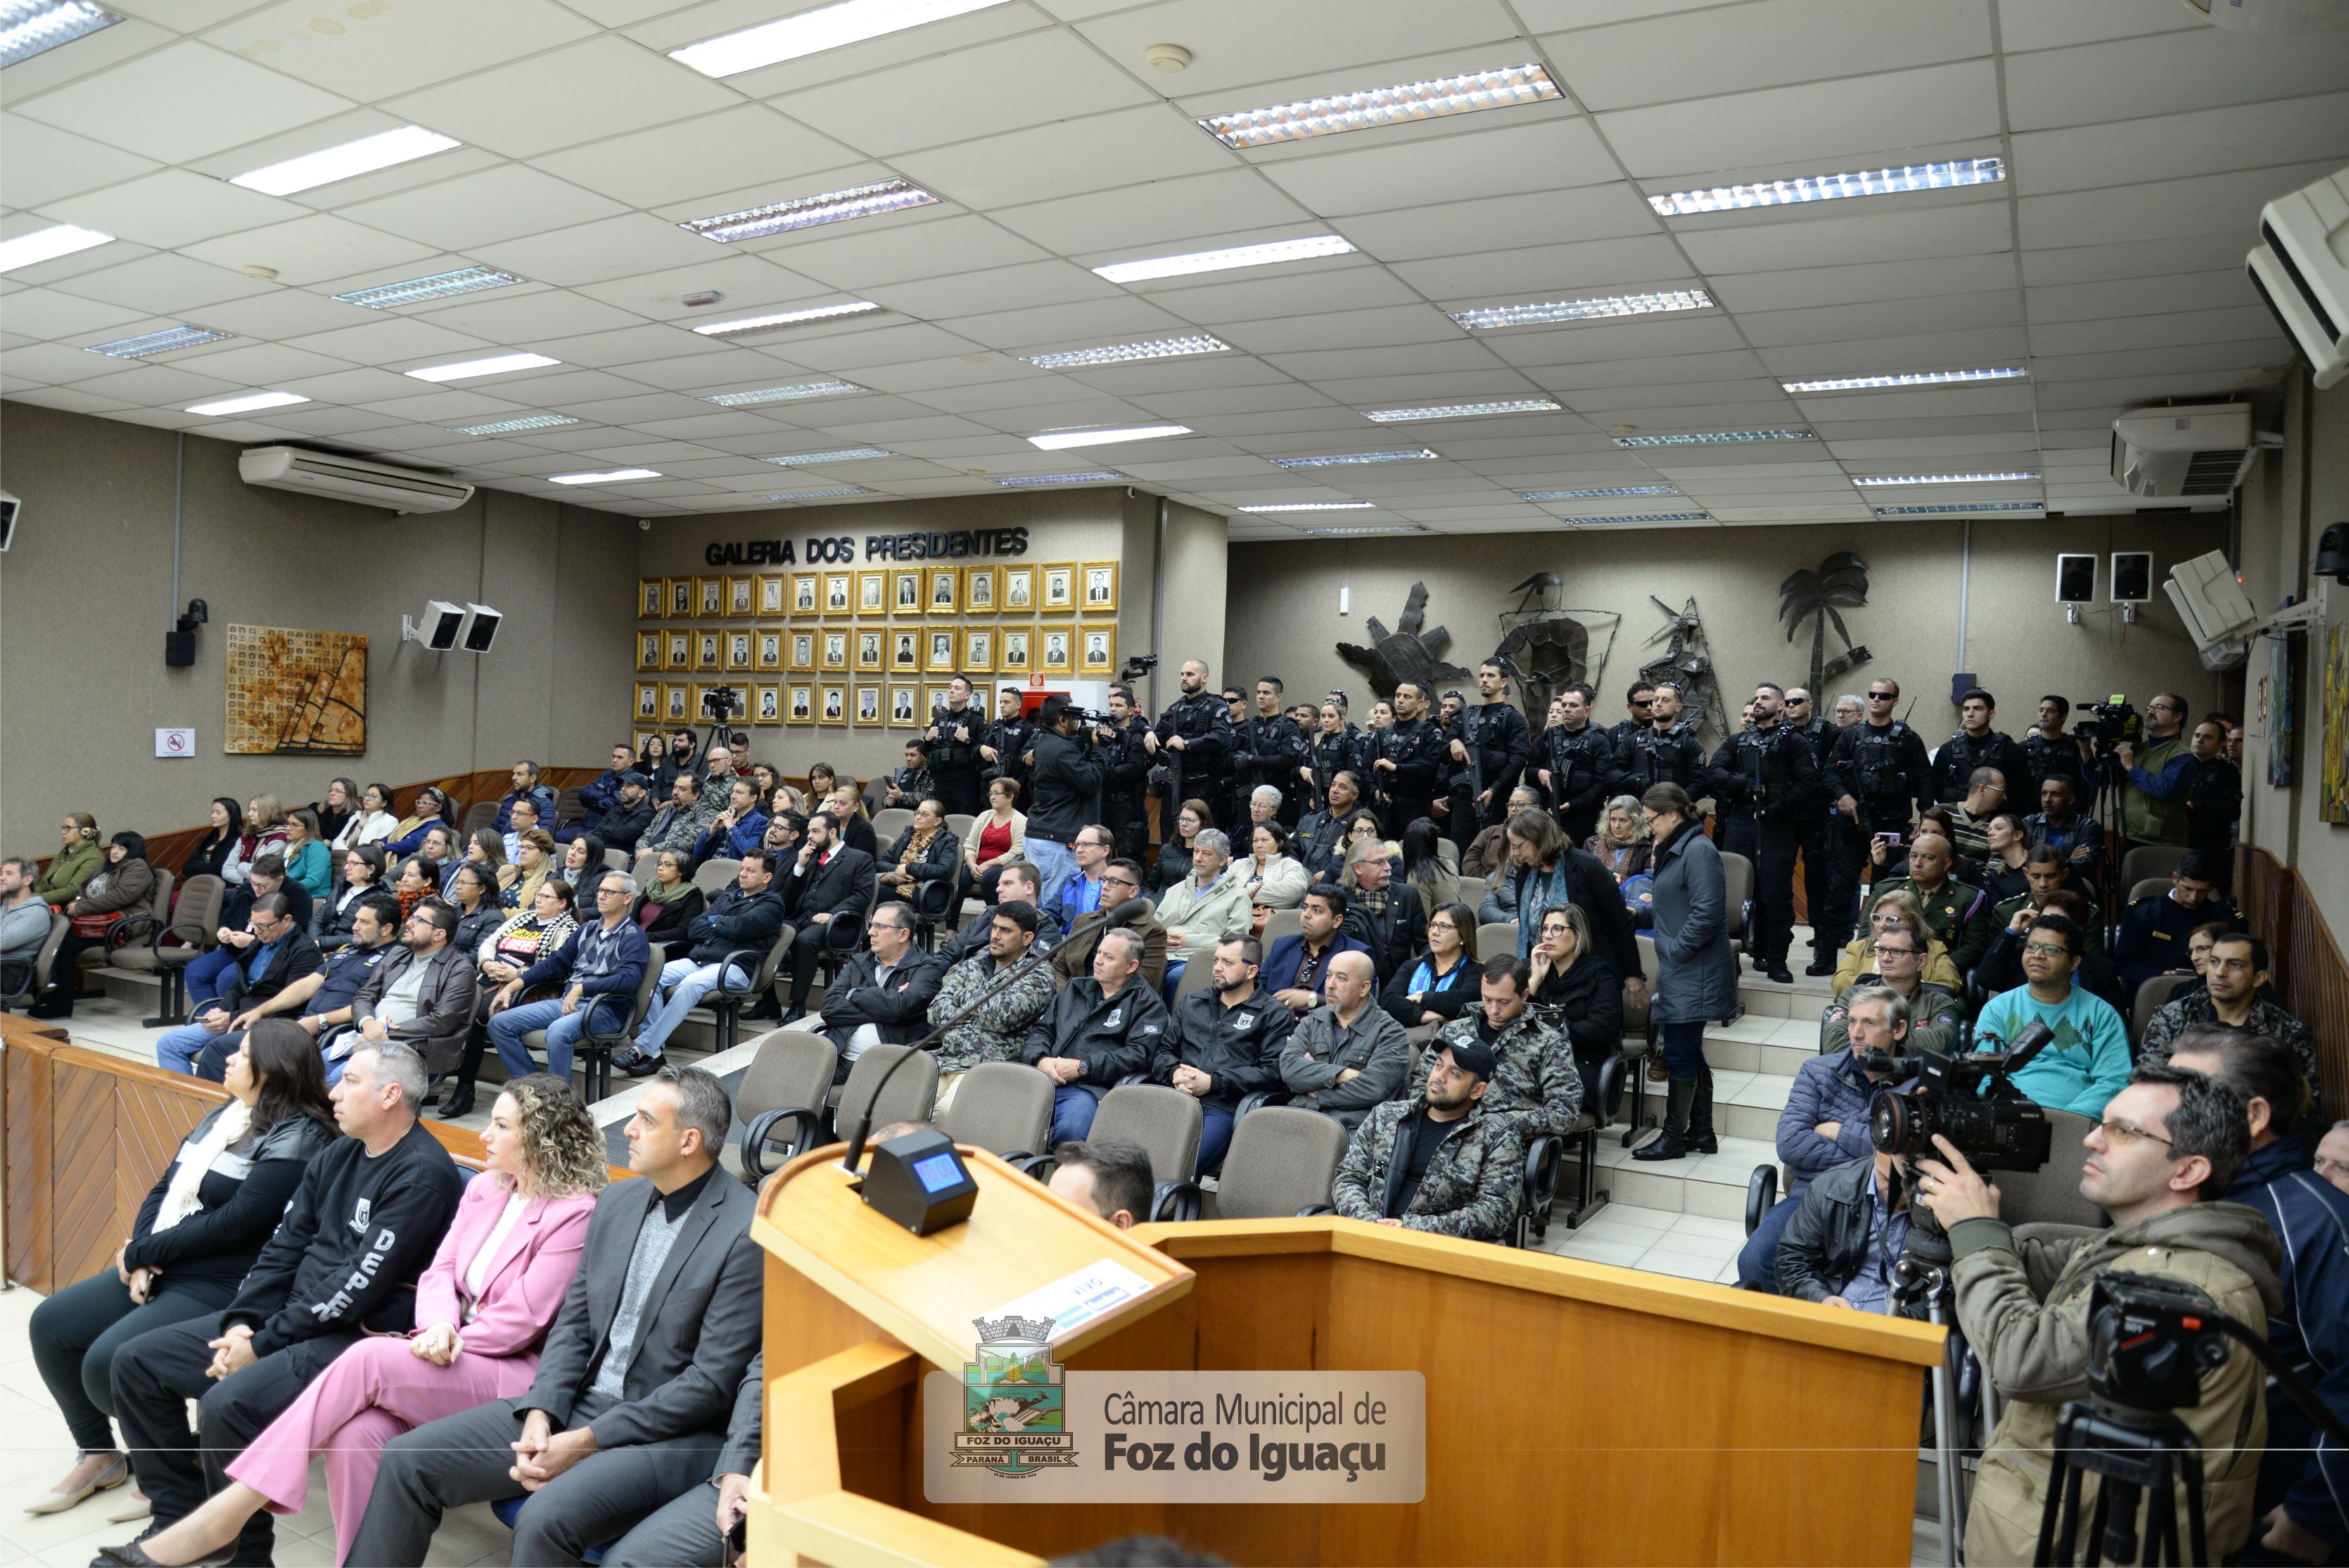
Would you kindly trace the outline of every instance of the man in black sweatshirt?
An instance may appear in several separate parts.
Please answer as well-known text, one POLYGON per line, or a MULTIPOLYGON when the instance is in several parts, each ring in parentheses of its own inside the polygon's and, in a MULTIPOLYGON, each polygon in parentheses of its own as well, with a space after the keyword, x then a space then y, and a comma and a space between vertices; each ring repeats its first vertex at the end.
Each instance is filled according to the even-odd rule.
MULTIPOLYGON (((414 1285, 451 1222, 465 1180, 450 1156, 416 1119, 427 1081, 421 1058, 404 1043, 370 1041, 355 1050, 331 1096, 344 1137, 313 1158, 277 1228, 226 1309, 153 1331, 128 1343, 114 1361, 113 1395, 140 1488, 152 1502, 152 1533, 185 1517, 227 1483, 223 1469, 343 1351, 368 1332, 406 1334, 413 1326, 414 1285), (201 1438, 190 1434, 186 1404, 199 1401, 201 1438)), ((256 1510, 238 1540, 233 1562, 264 1563, 271 1559, 273 1515, 256 1510)))

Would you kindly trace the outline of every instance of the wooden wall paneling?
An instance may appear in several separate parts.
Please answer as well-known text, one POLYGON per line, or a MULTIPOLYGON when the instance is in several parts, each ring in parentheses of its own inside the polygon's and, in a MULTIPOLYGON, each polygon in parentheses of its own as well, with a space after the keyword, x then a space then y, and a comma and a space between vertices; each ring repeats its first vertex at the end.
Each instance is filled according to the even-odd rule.
POLYGON ((59 1287, 86 1278, 105 1264, 128 1233, 128 1223, 118 1217, 116 1099, 112 1077, 100 1071, 78 1070, 65 1061, 52 1059, 52 1159, 50 1170, 53 1211, 51 1274, 59 1287))
POLYGON ((48 1054, 12 1037, 0 1058, 0 1134, 5 1134, 5 1266, 7 1277, 48 1295, 55 1287, 49 1264, 51 1231, 48 1054))
POLYGON ((2261 847, 2241 845, 2238 850, 2237 904, 2249 928, 2270 944, 2272 982, 2286 1009, 2309 1026, 2316 1040, 2327 1119, 2349 1114, 2349 960, 2300 874, 2261 847))

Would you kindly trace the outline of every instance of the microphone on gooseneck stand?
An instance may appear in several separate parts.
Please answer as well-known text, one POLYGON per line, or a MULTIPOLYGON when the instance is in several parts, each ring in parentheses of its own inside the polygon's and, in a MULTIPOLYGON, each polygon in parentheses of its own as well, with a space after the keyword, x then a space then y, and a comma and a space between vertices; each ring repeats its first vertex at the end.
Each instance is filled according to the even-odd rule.
POLYGON ((860 1109, 854 1128, 848 1140, 841 1168, 857 1175, 874 1113, 892 1076, 908 1060, 930 1048, 1033 965, 1048 962, 1047 955, 1033 950, 997 976, 970 1005, 909 1047, 885 1068, 864 1106, 860 1109))

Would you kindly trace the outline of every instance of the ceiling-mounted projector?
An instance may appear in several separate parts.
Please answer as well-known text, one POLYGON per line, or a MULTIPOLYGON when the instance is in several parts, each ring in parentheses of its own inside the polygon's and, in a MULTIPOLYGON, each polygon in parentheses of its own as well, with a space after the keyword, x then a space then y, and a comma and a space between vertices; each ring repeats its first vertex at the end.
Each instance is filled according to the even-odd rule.
POLYGON ((2247 254, 2246 265, 2254 287, 2310 363, 2315 387, 2327 390, 2349 376, 2349 170, 2344 170, 2267 204, 2261 213, 2261 242, 2247 254))

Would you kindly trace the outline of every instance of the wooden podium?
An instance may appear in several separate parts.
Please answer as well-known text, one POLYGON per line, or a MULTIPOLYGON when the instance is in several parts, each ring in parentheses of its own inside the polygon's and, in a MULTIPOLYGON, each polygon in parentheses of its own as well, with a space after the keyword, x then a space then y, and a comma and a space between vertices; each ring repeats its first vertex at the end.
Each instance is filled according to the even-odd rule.
POLYGON ((763 1191, 752 1233, 767 1250, 765 1457, 749 1522, 753 1563, 789 1564, 1025 1565, 1132 1532, 1163 1533, 1239 1564, 1899 1563, 1909 1557, 1924 1373, 1941 1355, 1941 1329, 1620 1269, 1336 1219, 1202 1222, 1114 1230, 981 1150, 961 1150, 981 1191, 969 1222, 919 1239, 864 1207, 832 1147, 792 1162, 763 1191), (1421 1370, 1427 1383, 1425 1500, 1415 1505, 933 1505, 923 1498, 922 1376, 933 1368, 959 1374, 977 1339, 973 1318, 1105 1259, 1140 1274, 1148 1288, 1053 1345, 1070 1369, 1421 1370))

